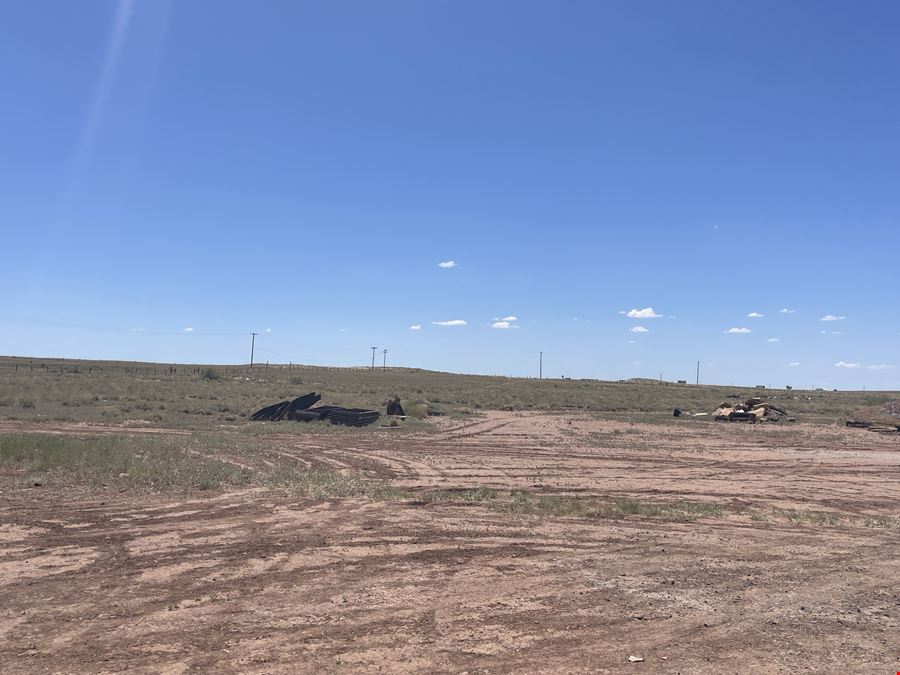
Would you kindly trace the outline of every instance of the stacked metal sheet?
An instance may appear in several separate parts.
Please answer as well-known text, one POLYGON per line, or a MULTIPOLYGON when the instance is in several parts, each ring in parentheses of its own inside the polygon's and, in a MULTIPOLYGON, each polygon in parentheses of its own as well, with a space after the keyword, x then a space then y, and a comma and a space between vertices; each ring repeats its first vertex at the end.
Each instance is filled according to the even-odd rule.
POLYGON ((311 406, 321 400, 321 396, 315 393, 311 393, 289 401, 284 401, 262 408, 251 416, 251 420, 258 421, 280 421, 285 420, 306 422, 328 420, 333 424, 362 427, 371 424, 377 420, 380 414, 377 410, 346 408, 325 405, 311 408, 311 406))
POLYGON ((251 416, 251 420, 258 421, 271 421, 292 420, 297 419, 296 415, 321 400, 321 396, 313 392, 288 401, 283 401, 263 408, 259 410, 251 416))

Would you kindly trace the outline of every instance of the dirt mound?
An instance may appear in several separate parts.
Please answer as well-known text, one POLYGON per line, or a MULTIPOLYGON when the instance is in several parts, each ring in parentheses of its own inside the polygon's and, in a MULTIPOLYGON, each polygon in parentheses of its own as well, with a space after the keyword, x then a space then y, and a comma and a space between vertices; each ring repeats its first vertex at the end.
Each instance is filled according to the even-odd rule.
POLYGON ((869 428, 873 430, 900 430, 900 399, 894 399, 878 405, 868 406, 857 410, 847 422, 847 426, 869 428))

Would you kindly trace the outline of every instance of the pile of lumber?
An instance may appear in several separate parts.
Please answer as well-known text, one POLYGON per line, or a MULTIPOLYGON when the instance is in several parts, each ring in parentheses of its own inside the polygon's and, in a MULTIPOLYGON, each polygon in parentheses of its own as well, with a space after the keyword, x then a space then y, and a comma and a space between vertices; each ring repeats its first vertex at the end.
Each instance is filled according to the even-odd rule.
POLYGON ((753 423, 758 422, 768 422, 795 421, 789 417, 785 408, 758 397, 752 397, 741 402, 733 403, 721 402, 713 414, 716 421, 725 421, 734 422, 745 421, 753 423))
POLYGON ((371 424, 377 420, 380 415, 379 411, 355 408, 347 408, 325 405, 312 408, 311 406, 321 400, 321 396, 313 392, 291 400, 284 401, 262 408, 251 416, 252 421, 300 421, 304 422, 328 420, 333 424, 362 427, 371 424))

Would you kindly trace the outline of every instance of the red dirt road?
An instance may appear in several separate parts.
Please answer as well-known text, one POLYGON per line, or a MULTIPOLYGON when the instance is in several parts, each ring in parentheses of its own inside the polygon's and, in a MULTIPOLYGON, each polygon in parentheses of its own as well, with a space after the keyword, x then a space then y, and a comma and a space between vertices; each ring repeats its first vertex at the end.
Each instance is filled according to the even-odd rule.
POLYGON ((479 503, 427 503, 412 500, 316 502, 260 490, 185 497, 139 497, 126 493, 68 494, 42 489, 5 489, 0 496, 0 659, 3 672, 711 672, 896 672, 900 666, 900 527, 873 522, 899 516, 900 450, 898 439, 855 430, 815 427, 756 427, 706 424, 638 425, 570 417, 493 413, 474 423, 443 422, 438 433, 401 437, 384 431, 352 436, 276 434, 283 461, 369 473, 406 488, 525 488, 537 493, 665 501, 687 499, 724 505, 726 514, 683 523, 654 517, 525 517, 479 503), (781 509, 829 512, 831 519, 787 518, 781 509))

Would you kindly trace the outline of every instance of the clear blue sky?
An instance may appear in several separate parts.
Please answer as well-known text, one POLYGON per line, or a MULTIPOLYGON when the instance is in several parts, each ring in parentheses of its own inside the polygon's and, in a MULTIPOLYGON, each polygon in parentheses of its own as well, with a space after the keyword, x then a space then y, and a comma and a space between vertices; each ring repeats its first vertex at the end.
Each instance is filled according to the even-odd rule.
POLYGON ((257 359, 347 365, 367 363, 372 345, 389 349, 389 363, 455 371, 535 375, 540 349, 548 376, 693 378, 697 359, 705 382, 900 389, 900 2, 682 2, 300 1, 31 0, 0 4, 0 223, 4 252, 0 273, 0 354, 233 363, 249 359, 249 331, 259 331, 257 359), (652 307, 657 318, 629 318, 624 312, 652 307))

